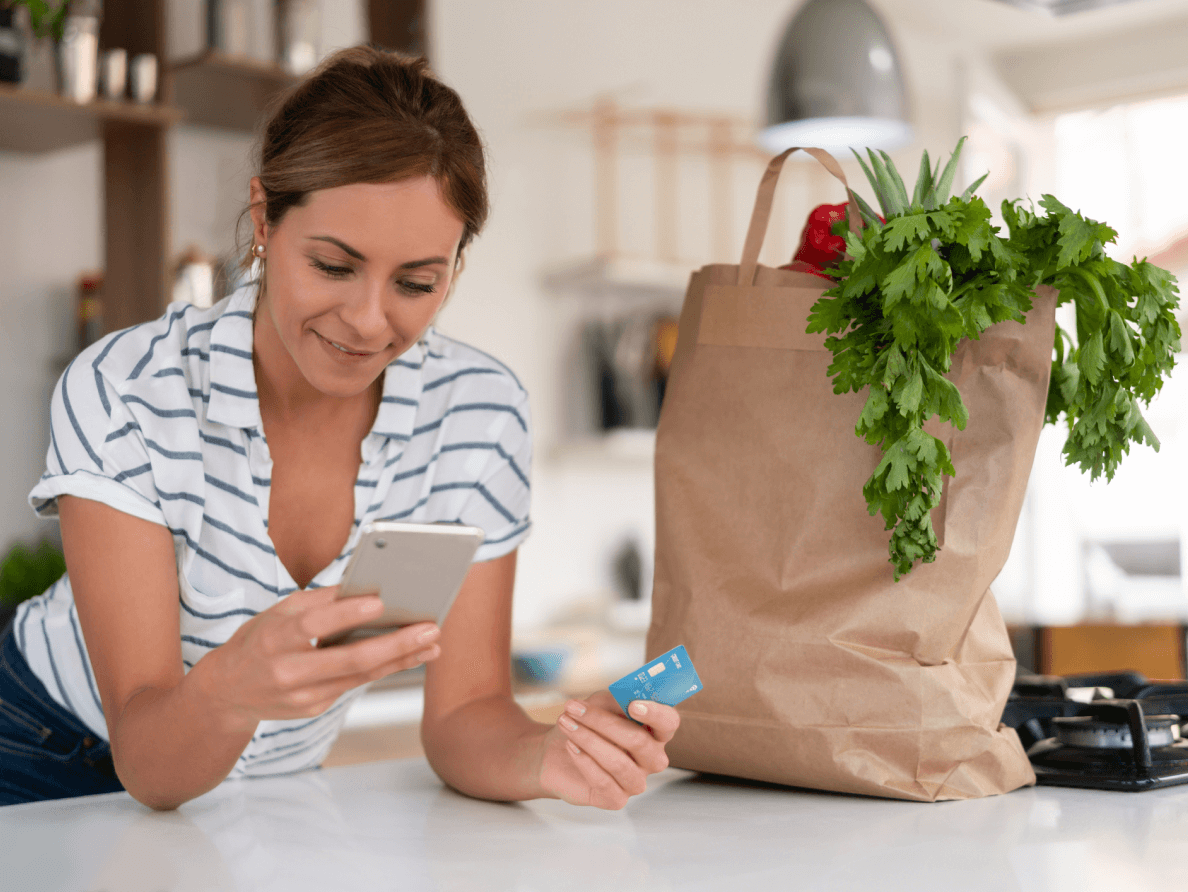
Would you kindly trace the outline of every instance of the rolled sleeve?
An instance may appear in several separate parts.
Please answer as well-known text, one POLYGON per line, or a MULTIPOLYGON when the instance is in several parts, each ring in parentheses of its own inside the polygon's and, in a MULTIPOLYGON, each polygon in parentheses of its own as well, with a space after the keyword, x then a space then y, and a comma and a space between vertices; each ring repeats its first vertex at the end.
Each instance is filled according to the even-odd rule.
POLYGON ((73 361, 58 381, 51 404, 50 442, 47 454, 47 470, 29 494, 29 503, 41 517, 58 516, 57 498, 62 495, 72 495, 104 503, 122 512, 162 525, 166 523, 156 491, 150 456, 140 426, 115 389, 98 370, 90 355, 101 342, 73 361))
POLYGON ((487 536, 475 555, 475 562, 492 560, 514 551, 527 537, 531 528, 530 511, 531 492, 530 481, 532 454, 531 421, 526 395, 514 405, 514 411, 507 414, 507 419, 498 438, 494 443, 488 463, 464 506, 461 518, 463 522, 481 527, 487 536))

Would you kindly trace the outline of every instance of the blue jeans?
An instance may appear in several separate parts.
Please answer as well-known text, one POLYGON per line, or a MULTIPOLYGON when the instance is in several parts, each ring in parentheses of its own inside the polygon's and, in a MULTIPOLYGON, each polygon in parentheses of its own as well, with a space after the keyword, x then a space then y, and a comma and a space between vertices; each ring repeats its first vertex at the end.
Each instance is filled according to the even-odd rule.
POLYGON ((0 805, 120 791, 124 789, 115 772, 109 746, 72 714, 56 703, 27 665, 16 644, 15 637, 10 627, 4 631, 0 651, 0 805))

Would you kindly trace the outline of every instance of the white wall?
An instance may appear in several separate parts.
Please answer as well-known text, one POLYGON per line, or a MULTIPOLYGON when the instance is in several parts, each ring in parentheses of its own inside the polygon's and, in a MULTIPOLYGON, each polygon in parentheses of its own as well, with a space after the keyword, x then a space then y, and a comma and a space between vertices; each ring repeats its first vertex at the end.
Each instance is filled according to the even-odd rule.
POLYGON ((103 255, 101 225, 102 158, 99 144, 88 144, 48 154, 0 153, 0 382, 0 469, 0 555, 17 539, 30 543, 44 535, 56 535, 56 525, 37 520, 25 499, 44 469, 48 436, 49 402, 52 389, 74 347, 74 301, 76 279, 81 272, 101 268, 103 255))

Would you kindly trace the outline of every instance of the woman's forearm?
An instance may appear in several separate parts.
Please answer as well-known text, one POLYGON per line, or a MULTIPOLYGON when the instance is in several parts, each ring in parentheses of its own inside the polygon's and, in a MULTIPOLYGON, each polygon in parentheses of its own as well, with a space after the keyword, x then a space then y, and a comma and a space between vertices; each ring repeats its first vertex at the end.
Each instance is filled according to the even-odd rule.
POLYGON ((227 777, 255 732, 255 724, 225 713, 204 687, 207 680, 202 660, 172 689, 148 688, 130 698, 111 729, 111 747, 116 771, 127 791, 140 802, 155 809, 171 809, 212 789, 227 777))
POLYGON ((508 696, 496 695, 470 702, 439 719, 422 721, 422 740, 428 760, 441 779, 457 790, 473 797, 501 801, 516 801, 553 796, 540 786, 540 768, 545 738, 551 727, 534 721, 508 696))

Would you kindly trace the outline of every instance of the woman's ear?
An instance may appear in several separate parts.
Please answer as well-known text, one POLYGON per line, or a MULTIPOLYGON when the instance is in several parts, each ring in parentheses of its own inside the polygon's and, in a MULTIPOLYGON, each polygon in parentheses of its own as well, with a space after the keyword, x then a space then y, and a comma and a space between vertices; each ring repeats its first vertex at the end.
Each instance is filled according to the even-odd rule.
POLYGON ((266 194, 262 182, 258 176, 252 176, 249 185, 250 213, 253 224, 253 245, 267 245, 268 225, 266 221, 266 194))

